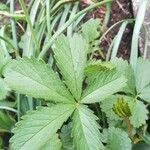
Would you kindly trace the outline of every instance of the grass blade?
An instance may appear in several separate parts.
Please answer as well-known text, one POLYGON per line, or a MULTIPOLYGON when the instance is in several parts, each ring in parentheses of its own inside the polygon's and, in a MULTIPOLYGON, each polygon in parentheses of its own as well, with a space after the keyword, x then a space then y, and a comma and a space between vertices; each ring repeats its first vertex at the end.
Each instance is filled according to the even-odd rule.
POLYGON ((140 4, 140 5, 137 16, 135 24, 133 33, 132 42, 131 51, 130 62, 132 66, 134 71, 135 71, 137 62, 138 52, 138 42, 140 31, 141 28, 144 20, 146 9, 147 4, 148 0, 142 0, 140 4))
MULTIPOLYGON (((35 33, 32 25, 34 24, 32 23, 28 13, 28 11, 23 0, 19 0, 20 3, 25 15, 27 21, 30 29, 33 41, 38 51, 40 51, 40 47, 37 40, 36 35, 35 33)), ((39 5, 40 1, 38 1, 40 0, 36 1, 37 5, 39 5)))
POLYGON ((117 55, 117 54, 121 40, 124 32, 128 23, 126 20, 123 24, 122 22, 122 24, 117 35, 116 36, 113 47, 112 52, 111 59, 115 58, 117 55))

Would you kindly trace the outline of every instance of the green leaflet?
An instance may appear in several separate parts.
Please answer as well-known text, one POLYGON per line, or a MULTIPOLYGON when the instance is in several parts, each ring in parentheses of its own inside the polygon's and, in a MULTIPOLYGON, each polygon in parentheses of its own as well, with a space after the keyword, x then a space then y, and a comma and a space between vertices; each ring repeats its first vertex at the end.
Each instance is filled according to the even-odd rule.
POLYGON ((0 50, 0 55, 1 53, 0 58, 0 76, 2 75, 3 67, 11 60, 9 58, 5 57, 1 54, 2 52, 0 50))
POLYGON ((62 144, 62 150, 75 150, 75 148, 73 144, 73 138, 71 134, 72 123, 70 122, 69 124, 65 125, 61 128, 61 131, 60 136, 62 144))
POLYGON ((127 133, 124 131, 118 128, 116 128, 112 127, 108 129, 107 138, 107 142, 106 149, 104 150, 131 150, 132 148, 131 142, 130 138, 129 138, 127 133))
POLYGON ((8 64, 5 69, 4 71, 5 81, 10 89, 17 91, 18 93, 25 94, 32 97, 44 99, 48 100, 57 101, 55 102, 73 103, 74 101, 71 95, 63 84, 59 78, 53 71, 49 66, 42 61, 39 61, 33 58, 32 59, 24 58, 23 59, 15 60, 12 61, 12 63, 8 64))
POLYGON ((110 62, 103 62, 100 60, 93 60, 89 61, 89 62, 84 71, 86 76, 88 76, 88 78, 95 78, 95 75, 99 74, 101 71, 110 70, 115 68, 115 66, 110 62))
POLYGON ((134 73, 132 68, 128 63, 127 61, 122 59, 123 58, 115 58, 112 60, 111 61, 116 68, 116 69, 119 75, 120 74, 121 74, 125 76, 127 80, 127 84, 123 89, 123 91, 130 94, 135 95, 135 80, 134 73))
POLYGON ((96 121, 98 118, 94 115, 92 111, 85 106, 83 105, 80 106, 79 105, 73 116, 73 125, 72 134, 74 142, 74 146, 75 145, 77 150, 100 150, 104 149, 104 147, 101 141, 99 129, 100 127, 96 121))
POLYGON ((139 97, 148 102, 150 102, 150 93, 149 95, 150 87, 150 70, 146 68, 149 68, 150 66, 150 62, 147 60, 145 60, 141 58, 139 58, 138 61, 136 71, 136 86, 137 92, 139 97))
POLYGON ((46 143, 37 150, 61 150, 61 147, 62 145, 59 139, 57 134, 55 135, 50 139, 46 142, 48 143, 46 143))
POLYGON ((12 127, 13 127, 13 126, 15 122, 10 115, 4 112, 5 111, 0 111, 0 132, 10 132, 12 127))
POLYGON ((62 35, 56 40, 55 45, 54 52, 58 67, 65 80, 66 85, 68 86, 73 96, 79 101, 81 96, 82 88, 82 83, 84 79, 84 69, 86 64, 87 50, 87 45, 85 41, 82 37, 82 36, 78 34, 74 34, 73 37, 69 38, 62 35))
POLYGON ((92 103, 99 102, 122 89, 126 84, 126 80, 124 76, 118 76, 115 69, 113 70, 108 70, 101 72, 98 74, 94 76, 95 77, 91 79, 89 85, 85 90, 82 97, 81 103, 92 103))
POLYGON ((146 110, 146 105, 142 102, 138 100, 134 101, 136 102, 132 101, 133 102, 129 103, 129 105, 131 112, 132 116, 130 118, 131 124, 136 128, 138 128, 144 124, 146 124, 146 121, 148 118, 147 114, 149 113, 147 109, 146 110))
MULTIPOLYGON (((122 99, 125 101, 123 102, 129 103, 134 100, 133 99, 133 98, 129 96, 122 95, 116 94, 117 95, 113 95, 105 99, 106 100, 101 101, 101 105, 100 106, 103 112, 106 114, 108 120, 109 119, 111 120, 109 121, 115 120, 117 122, 118 120, 122 120, 123 119, 118 116, 118 114, 117 116, 113 110, 114 105, 116 104, 118 99, 122 99)), ((126 107, 125 109, 127 109, 126 107)))
POLYGON ((148 102, 149 104, 150 100, 150 84, 148 85, 140 92, 139 97, 143 99, 143 100, 148 102))
MULTIPOLYGON (((53 139, 57 131, 68 118, 72 113, 74 111, 75 107, 74 105, 66 104, 58 104, 51 107, 40 107, 35 111, 31 111, 21 118, 24 119, 16 124, 16 128, 12 131, 16 134, 11 138, 10 142, 12 143, 12 145, 13 149, 18 150, 25 150, 29 149, 32 150, 36 150, 48 142, 48 140, 52 142, 51 138, 53 139)), ((55 143, 52 143, 52 145, 56 143, 56 141, 55 139, 54 141, 55 143)))
POLYGON ((115 120, 116 120, 116 121, 120 119, 119 116, 116 115, 112 109, 114 104, 115 104, 117 100, 117 96, 113 96, 115 95, 111 96, 102 101, 101 100, 101 105, 100 106, 102 110, 106 115, 108 119, 115 120))
POLYGON ((136 84, 137 92, 140 93, 144 88, 145 87, 150 83, 150 69, 148 69, 150 66, 150 61, 142 59, 143 58, 139 58, 137 63, 136 74, 136 84))
POLYGON ((89 45, 88 52, 89 53, 93 52, 99 49, 99 40, 97 40, 100 36, 100 30, 99 32, 100 28, 100 20, 98 19, 90 19, 90 20, 83 24, 81 30, 83 36, 86 40, 89 45))

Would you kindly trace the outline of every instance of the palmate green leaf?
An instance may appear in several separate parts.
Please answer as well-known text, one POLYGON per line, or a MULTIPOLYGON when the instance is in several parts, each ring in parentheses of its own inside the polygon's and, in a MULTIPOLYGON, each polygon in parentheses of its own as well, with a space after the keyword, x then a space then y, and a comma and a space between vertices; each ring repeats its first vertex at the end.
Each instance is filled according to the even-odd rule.
POLYGON ((100 150, 104 149, 104 147, 102 143, 101 144, 101 139, 99 129, 100 127, 96 121, 98 118, 94 115, 92 111, 85 106, 83 105, 80 106, 79 105, 73 116, 73 127, 72 131, 73 141, 75 146, 77 150, 100 150))
POLYGON ((146 121, 148 118, 147 114, 149 113, 147 109, 146 110, 146 105, 142 102, 138 100, 137 99, 134 103, 133 101, 129 103, 129 105, 131 112, 132 116, 131 114, 130 120, 131 124, 136 128, 138 128, 143 125, 146 124, 146 121))
POLYGON ((59 78, 53 71, 49 66, 42 61, 39 61, 33 58, 32 59, 24 58, 23 59, 15 60, 12 61, 12 63, 8 64, 5 69, 4 71, 5 81, 10 89, 17 91, 18 93, 25 94, 32 97, 38 98, 55 101, 58 102, 70 103, 74 101, 71 95, 67 89, 65 87, 59 78))
POLYGON ((99 102, 122 89, 126 85, 126 81, 127 81, 124 76, 121 76, 117 74, 115 69, 111 70, 109 70, 103 71, 98 74, 94 76, 93 77, 88 84, 88 85, 83 94, 82 98, 81 103, 92 103, 99 102))
POLYGON ((86 64, 87 50, 87 45, 85 41, 82 37, 82 36, 78 34, 74 34, 73 37, 69 38, 62 35, 56 40, 55 45, 54 51, 56 62, 57 60, 57 65, 60 70, 60 71, 64 78, 67 86, 68 86, 71 92, 76 99, 77 100, 79 100, 81 96, 82 88, 82 83, 84 79, 84 69, 86 64))
POLYGON ((130 138, 129 138, 127 133, 126 132, 121 130, 122 129, 112 127, 108 129, 107 138, 107 142, 106 149, 104 150, 131 150, 132 148, 131 142, 130 138))
MULTIPOLYGON (((28 113, 24 116, 22 118, 23 120, 17 123, 16 128, 13 130, 14 134, 10 141, 12 144, 13 149, 18 150, 25 150, 29 149, 32 150, 36 150, 40 148, 44 143, 47 144, 48 140, 53 140, 54 137, 56 132, 68 118, 71 115, 75 108, 75 106, 70 104, 59 104, 49 107, 39 107, 36 111, 32 111, 28 113)), ((56 143, 56 140, 53 141, 56 143)), ((53 142, 52 145, 54 144, 53 142)))

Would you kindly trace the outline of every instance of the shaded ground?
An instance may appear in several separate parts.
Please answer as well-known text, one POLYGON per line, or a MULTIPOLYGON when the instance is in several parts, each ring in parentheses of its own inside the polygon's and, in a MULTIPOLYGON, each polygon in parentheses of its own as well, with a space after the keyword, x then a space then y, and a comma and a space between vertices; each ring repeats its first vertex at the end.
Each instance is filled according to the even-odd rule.
MULTIPOLYGON (((121 20, 126 19, 133 18, 131 2, 130 0, 118 0, 118 4, 116 1, 112 6, 111 15, 109 25, 108 25, 109 27, 115 23, 121 20)), ((121 57, 125 58, 129 58, 130 50, 131 46, 132 32, 133 28, 130 26, 129 25, 126 29, 119 48, 119 54, 117 54, 121 57)), ((105 42, 106 44, 106 40, 110 42, 111 42, 112 38, 116 35, 119 29, 119 25, 118 27, 114 28, 115 29, 111 31, 110 34, 107 35, 105 42)))

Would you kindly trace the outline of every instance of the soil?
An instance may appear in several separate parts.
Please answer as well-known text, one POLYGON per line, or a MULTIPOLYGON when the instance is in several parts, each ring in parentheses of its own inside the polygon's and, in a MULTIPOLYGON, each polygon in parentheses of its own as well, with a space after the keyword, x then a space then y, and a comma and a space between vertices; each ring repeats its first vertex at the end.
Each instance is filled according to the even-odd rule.
MULTIPOLYGON (((121 20, 126 19, 133 18, 132 8, 131 1, 129 0, 118 0, 119 3, 113 3, 111 13, 110 21, 108 27, 109 27, 115 23, 121 20)), ((128 59, 130 55, 131 43, 132 37, 132 33, 133 29, 132 26, 128 26, 125 31, 120 45, 119 50, 118 56, 123 58, 128 59)), ((110 32, 111 33, 107 35, 106 39, 110 42, 117 33, 119 29, 119 26, 115 28, 110 32)))
MULTIPOLYGON (((107 28, 111 27, 112 25, 121 20, 126 19, 133 18, 133 14, 132 5, 130 0, 118 0, 112 4, 111 10, 111 14, 109 22, 107 28)), ((131 44, 133 28, 131 25, 129 27, 128 25, 125 31, 121 42, 119 48, 118 57, 122 57, 125 59, 129 59, 130 55, 131 44)), ((107 34, 105 38, 102 42, 100 46, 104 53, 105 55, 109 47, 111 42, 117 33, 119 29, 120 25, 119 25, 116 27, 107 34)), ((87 20, 90 18, 100 18, 102 21, 104 18, 105 12, 106 10, 104 6, 95 10, 88 14, 87 15, 85 19, 87 20)), ((84 8, 84 5, 83 6, 84 8)))

